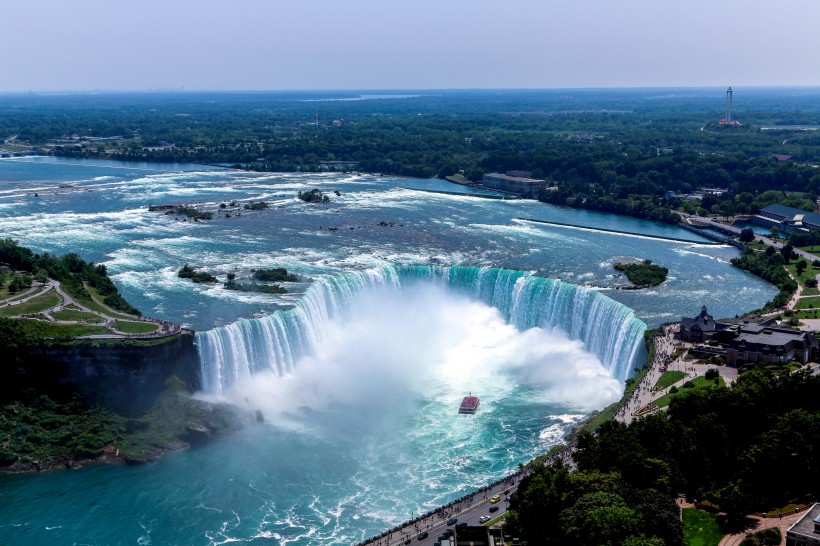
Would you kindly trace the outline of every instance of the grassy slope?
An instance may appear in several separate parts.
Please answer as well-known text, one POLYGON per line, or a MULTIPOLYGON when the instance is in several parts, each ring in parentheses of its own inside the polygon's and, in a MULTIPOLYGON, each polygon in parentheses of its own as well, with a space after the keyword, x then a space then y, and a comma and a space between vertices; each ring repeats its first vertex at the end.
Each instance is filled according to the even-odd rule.
POLYGON ((0 317, 9 317, 17 315, 36 313, 40 312, 60 304, 60 298, 54 291, 35 297, 23 303, 16 305, 10 305, 0 309, 0 317))
MULTIPOLYGON (((44 322, 40 321, 42 335, 46 337, 74 337, 87 335, 106 334, 111 334, 108 330, 99 326, 91 326, 76 324, 57 324, 44 322)), ((25 321, 29 321, 32 319, 18 319, 25 321)))
POLYGON ((139 334, 155 332, 157 329, 157 325, 152 323, 142 322, 120 321, 115 321, 112 327, 121 332, 133 334, 139 334))
POLYGON ((717 518, 715 515, 692 508, 685 508, 683 511, 684 539, 686 546, 717 546, 724 535, 717 523, 717 518))
MULTIPOLYGON (((715 386, 714 380, 709 380, 702 376, 700 376, 692 380, 694 387, 691 388, 710 388, 715 386)), ((659 407, 664 407, 668 406, 671 400, 677 393, 675 394, 667 394, 653 402, 659 407)), ((719 379, 719 383, 721 387, 725 387, 725 381, 721 376, 719 379)), ((686 392, 688 388, 681 388, 679 392, 686 392)))
POLYGON ((95 314, 75 309, 65 309, 62 311, 58 311, 51 313, 52 317, 58 320, 71 321, 78 321, 82 320, 88 322, 98 323, 103 321, 103 319, 95 314))
POLYGON ((657 381, 655 386, 659 388, 665 388, 670 386, 684 378, 686 376, 685 372, 681 371, 665 371, 657 381))

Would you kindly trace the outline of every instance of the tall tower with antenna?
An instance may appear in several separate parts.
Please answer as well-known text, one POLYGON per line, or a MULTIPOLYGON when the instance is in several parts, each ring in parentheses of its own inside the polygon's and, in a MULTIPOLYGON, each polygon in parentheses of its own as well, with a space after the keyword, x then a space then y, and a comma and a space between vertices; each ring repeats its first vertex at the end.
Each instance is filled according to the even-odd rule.
POLYGON ((731 86, 727 89, 726 94, 725 117, 721 119, 719 123, 720 125, 739 126, 742 124, 741 123, 732 119, 733 93, 732 87, 731 86))

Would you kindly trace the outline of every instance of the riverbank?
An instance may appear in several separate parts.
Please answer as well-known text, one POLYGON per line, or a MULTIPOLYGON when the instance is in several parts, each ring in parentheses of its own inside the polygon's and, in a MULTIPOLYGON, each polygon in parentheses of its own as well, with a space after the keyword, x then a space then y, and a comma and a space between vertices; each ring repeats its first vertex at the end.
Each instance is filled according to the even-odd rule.
POLYGON ((40 393, 36 398, 17 401, 0 405, 0 434, 8 438, 0 452, 0 474, 17 474, 79 468, 90 465, 103 464, 141 465, 155 461, 167 454, 231 435, 241 429, 249 419, 227 404, 213 404, 192 398, 180 380, 170 379, 166 388, 147 411, 137 414, 119 412, 107 407, 86 405, 76 397, 66 399, 40 393), (23 433, 10 435, 11 430, 23 433))

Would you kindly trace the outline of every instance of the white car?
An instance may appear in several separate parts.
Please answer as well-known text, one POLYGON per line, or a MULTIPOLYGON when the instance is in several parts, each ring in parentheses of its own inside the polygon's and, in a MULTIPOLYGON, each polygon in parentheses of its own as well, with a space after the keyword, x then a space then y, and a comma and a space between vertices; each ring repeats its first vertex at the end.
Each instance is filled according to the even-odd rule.
POLYGON ((480 523, 484 523, 490 520, 490 516, 485 515, 480 517, 479 520, 480 523))

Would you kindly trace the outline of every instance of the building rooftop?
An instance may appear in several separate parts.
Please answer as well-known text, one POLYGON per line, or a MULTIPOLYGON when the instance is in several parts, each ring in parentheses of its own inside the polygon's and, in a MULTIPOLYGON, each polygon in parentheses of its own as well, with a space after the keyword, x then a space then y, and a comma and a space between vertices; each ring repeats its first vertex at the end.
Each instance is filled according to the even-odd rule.
POLYGON ((812 225, 820 226, 820 215, 815 213, 809 212, 779 204, 774 204, 763 208, 760 212, 765 212, 771 214, 785 217, 789 220, 797 222, 808 223, 812 225))
POLYGON ((788 529, 787 535, 794 535, 807 539, 811 542, 820 544, 820 533, 816 532, 817 525, 820 525, 820 503, 815 503, 799 520, 788 529))
POLYGON ((545 182, 544 180, 538 179, 526 178, 518 176, 512 176, 504 174, 496 173, 488 173, 483 176, 488 178, 492 178, 510 181, 532 184, 545 182))
POLYGON ((705 305, 701 308, 701 313, 697 316, 693 318, 682 317, 681 323, 684 327, 690 329, 697 325, 702 331, 714 331, 718 326, 712 315, 709 314, 705 305))

